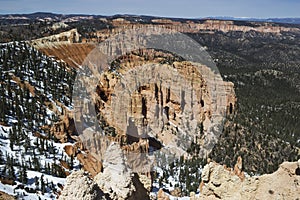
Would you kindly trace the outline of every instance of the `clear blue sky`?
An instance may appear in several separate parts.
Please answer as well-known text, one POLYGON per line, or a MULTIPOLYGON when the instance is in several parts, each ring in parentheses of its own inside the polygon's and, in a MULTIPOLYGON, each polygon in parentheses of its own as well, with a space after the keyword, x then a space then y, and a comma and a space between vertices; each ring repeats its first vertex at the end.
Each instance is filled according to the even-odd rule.
POLYGON ((300 17, 300 0, 104 0, 25 0, 0 0, 0 14, 22 13, 43 12, 52 12, 66 14, 79 14, 77 13, 86 14, 113 15, 116 14, 137 14, 174 17, 186 17, 193 18, 213 16, 253 17, 263 18, 276 17, 300 17))

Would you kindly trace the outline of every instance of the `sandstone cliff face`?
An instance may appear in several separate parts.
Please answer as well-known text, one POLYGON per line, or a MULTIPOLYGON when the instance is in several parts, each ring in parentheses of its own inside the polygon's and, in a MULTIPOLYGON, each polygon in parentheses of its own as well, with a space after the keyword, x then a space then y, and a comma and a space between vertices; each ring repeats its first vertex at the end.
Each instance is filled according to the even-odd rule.
MULTIPOLYGON (((126 135, 130 135, 134 138, 146 138, 150 137, 155 138, 165 145, 173 148, 169 150, 174 154, 179 155, 190 146, 177 147, 181 140, 182 142, 183 137, 188 138, 186 143, 190 144, 199 133, 198 127, 203 123, 204 135, 199 136, 200 140, 201 149, 200 156, 204 155, 211 150, 221 131, 222 121, 226 113, 226 108, 233 110, 236 100, 233 88, 233 84, 224 82, 219 75, 217 75, 207 66, 184 61, 180 61, 170 54, 148 50, 139 50, 129 54, 127 42, 116 47, 116 40, 109 45, 99 46, 106 55, 114 55, 118 52, 122 52, 123 56, 118 59, 118 65, 116 71, 109 71, 99 67, 103 72, 97 72, 98 58, 93 56, 94 52, 90 58, 86 60, 87 65, 92 73, 99 79, 98 83, 93 80, 89 81, 85 78, 80 79, 87 88, 87 91, 93 91, 93 87, 97 84, 96 94, 90 95, 95 99, 98 111, 107 125, 114 128, 116 134, 122 139, 118 140, 126 143, 137 142, 141 147, 143 142, 134 141, 130 141, 126 135)), ((90 114, 89 106, 79 102, 77 112, 75 115, 76 121, 81 122, 81 116, 90 114)), ((98 153, 100 160, 103 154, 102 150, 97 148, 100 147, 105 150, 107 143, 100 139, 95 139, 106 146, 89 144, 91 152, 98 153)), ((89 142, 84 139, 94 135, 87 130, 83 130, 82 140, 85 145, 89 142)), ((123 147, 124 150, 129 150, 133 146, 123 147)), ((139 153, 147 153, 148 146, 145 151, 139 153)))
POLYGON ((297 162, 286 162, 282 163, 277 171, 272 174, 268 174, 260 176, 246 177, 237 176, 241 175, 241 171, 238 170, 240 163, 237 164, 234 170, 225 167, 213 162, 211 162, 205 166, 203 170, 202 175, 203 184, 201 184, 200 190, 202 191, 200 196, 198 199, 245 199, 295 199, 299 198, 300 194, 300 176, 295 174, 295 170, 297 169, 297 162))
POLYGON ((59 118, 60 120, 52 125, 50 128, 50 130, 51 134, 55 136, 58 140, 63 143, 67 141, 68 137, 71 137, 75 132, 76 134, 76 129, 73 117, 73 112, 71 111, 63 105, 63 104, 56 101, 55 104, 52 102, 49 103, 52 104, 51 109, 59 118), (59 107, 60 109, 57 108, 59 107))
POLYGON ((80 43, 79 41, 80 35, 76 29, 72 29, 72 30, 64 32, 54 35, 38 39, 31 41, 31 45, 32 45, 37 49, 45 54, 49 56, 55 57, 57 60, 61 60, 67 64, 72 67, 79 67, 87 56, 95 47, 95 45, 90 43, 80 43))
POLYGON ((237 25, 233 22, 235 21, 213 20, 207 20, 201 23, 196 23, 192 21, 188 21, 185 23, 175 22, 170 20, 165 20, 157 19, 153 20, 152 21, 152 22, 159 25, 163 25, 171 29, 173 29, 180 32, 189 32, 210 31, 221 31, 225 32, 234 31, 240 31, 244 32, 253 31, 268 33, 278 33, 288 31, 293 31, 298 30, 299 32, 299 29, 295 28, 288 28, 279 26, 275 26, 269 23, 259 24, 254 24, 251 26, 241 25, 237 25))

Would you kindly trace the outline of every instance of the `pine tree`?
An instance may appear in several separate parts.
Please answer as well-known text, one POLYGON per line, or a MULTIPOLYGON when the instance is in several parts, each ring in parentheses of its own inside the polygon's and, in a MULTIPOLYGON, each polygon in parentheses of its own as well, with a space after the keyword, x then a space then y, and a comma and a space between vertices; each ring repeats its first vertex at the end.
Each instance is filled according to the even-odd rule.
POLYGON ((12 159, 8 154, 7 157, 7 161, 6 165, 7 171, 7 175, 9 179, 15 180, 16 178, 14 167, 13 157, 12 159))
POLYGON ((39 190, 39 180, 37 176, 35 176, 35 182, 36 190, 39 190))
POLYGON ((44 175, 42 175, 40 179, 41 185, 41 189, 43 195, 46 191, 46 186, 44 180, 44 175))
POLYGON ((23 146, 24 146, 25 152, 26 154, 28 152, 28 148, 29 150, 31 146, 30 143, 30 139, 28 135, 26 135, 25 140, 25 142, 23 146))
POLYGON ((13 152, 13 148, 15 140, 15 136, 11 128, 9 131, 9 138, 10 144, 10 148, 13 152))
POLYGON ((46 173, 50 175, 51 174, 51 170, 50 163, 47 163, 47 166, 45 166, 46 168, 46 173))
POLYGON ((71 155, 70 164, 70 169, 72 170, 74 167, 74 157, 75 156, 71 155))
POLYGON ((39 159, 36 157, 33 158, 33 164, 35 172, 36 171, 40 171, 41 169, 41 165, 39 159))
MULTIPOLYGON (((30 156, 28 162, 29 166, 29 169, 32 169, 32 162, 30 156)), ((33 152, 34 152, 34 151, 33 150, 33 152)))
POLYGON ((26 184, 27 184, 28 180, 27 172, 27 168, 23 161, 22 162, 22 163, 19 174, 19 179, 21 183, 26 184))
POLYGON ((3 156, 3 152, 1 150, 0 153, 0 164, 3 164, 4 162, 3 156))

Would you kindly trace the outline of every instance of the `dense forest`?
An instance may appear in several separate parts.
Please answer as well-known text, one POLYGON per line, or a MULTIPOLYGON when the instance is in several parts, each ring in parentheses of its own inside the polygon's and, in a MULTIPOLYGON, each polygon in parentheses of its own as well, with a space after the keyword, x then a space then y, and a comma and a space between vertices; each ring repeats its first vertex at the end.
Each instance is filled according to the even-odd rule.
POLYGON ((234 83, 238 106, 233 117, 228 118, 224 131, 218 143, 213 150, 210 157, 217 161, 228 165, 233 166, 238 156, 242 156, 244 161, 244 170, 249 173, 258 174, 274 172, 283 161, 293 161, 299 159, 300 135, 300 117, 299 113, 300 109, 300 60, 299 56, 300 51, 299 40, 299 33, 284 33, 280 35, 265 33, 249 32, 245 33, 239 32, 231 32, 227 33, 217 32, 213 35, 205 34, 193 34, 190 36, 201 44, 208 47, 208 51, 215 61, 224 79, 234 83))
POLYGON ((0 58, 0 67, 1 71, 0 82, 0 98, 1 150, 0 165, 1 181, 5 180, 25 184, 32 184, 27 190, 35 193, 38 190, 43 193, 52 191, 53 194, 58 190, 58 184, 47 180, 44 175, 49 175, 55 177, 66 177, 68 169, 63 168, 61 162, 68 163, 70 171, 74 166, 73 159, 66 155, 56 139, 50 132, 49 127, 54 123, 58 121, 58 114, 51 111, 52 106, 60 107, 55 102, 62 102, 66 106, 71 106, 72 85, 75 75, 75 71, 69 70, 65 63, 59 63, 53 59, 42 54, 24 42, 12 42, 1 45, 0 58), (33 171, 40 172, 41 176, 28 177, 28 171, 33 171))

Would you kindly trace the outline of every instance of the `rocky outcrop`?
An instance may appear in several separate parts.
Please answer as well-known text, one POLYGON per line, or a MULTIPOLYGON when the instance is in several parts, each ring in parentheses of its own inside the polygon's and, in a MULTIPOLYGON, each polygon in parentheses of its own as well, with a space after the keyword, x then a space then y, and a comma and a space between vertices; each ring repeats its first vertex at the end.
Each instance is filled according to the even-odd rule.
POLYGON ((84 171, 80 170, 81 171, 76 171, 67 177, 66 183, 59 197, 60 200, 91 200, 110 199, 105 196, 105 195, 100 189, 97 184, 92 181, 84 171))
POLYGON ((0 199, 3 200, 16 200, 17 198, 4 192, 0 191, 0 199))
POLYGON ((157 200, 170 200, 169 196, 164 192, 162 188, 160 189, 159 190, 157 194, 157 200))
POLYGON ((234 174, 237 176, 243 181, 245 178, 244 172, 241 170, 243 169, 242 158, 239 156, 233 170, 234 170, 234 174))
POLYGON ((123 153, 118 144, 112 143, 107 150, 104 160, 103 164, 104 168, 103 173, 99 173, 94 179, 95 181, 102 190, 109 195, 111 199, 121 200, 124 199, 149 199, 148 193, 141 182, 139 181, 138 177, 131 172, 131 169, 126 166, 123 153))
POLYGON ((37 49, 47 55, 67 63, 72 67, 79 67, 90 52, 92 50, 95 48, 95 45, 90 43, 80 43, 80 35, 76 29, 72 29, 72 30, 49 36, 34 40, 31 41, 31 44, 37 49))
POLYGON ((84 170, 88 171, 93 177, 97 175, 98 173, 102 171, 103 167, 101 162, 89 153, 79 153, 77 156, 77 158, 82 165, 84 170))
POLYGON ((80 36, 77 30, 78 29, 71 29, 71 30, 57 34, 41 38, 37 39, 32 41, 32 44, 37 47, 39 47, 45 45, 51 45, 56 46, 54 45, 58 42, 63 43, 74 43, 79 41, 80 36))
POLYGON ((277 171, 273 173, 260 176, 246 177, 241 177, 241 164, 242 160, 239 158, 234 170, 225 167, 214 162, 211 162, 204 167, 202 174, 202 180, 203 182, 200 186, 201 193, 199 198, 194 198, 197 199, 245 199, 297 199, 300 195, 300 176, 295 173, 297 166, 297 162, 286 162, 282 163, 277 171))
POLYGON ((64 149, 66 153, 69 157, 75 157, 76 155, 77 149, 72 145, 66 145, 65 144, 64 149))
POLYGON ((50 133, 56 137, 61 143, 67 142, 68 138, 70 138, 76 131, 75 125, 73 117, 73 113, 69 110, 63 105, 58 105, 61 109, 63 111, 59 111, 56 104, 52 103, 52 105, 51 107, 53 112, 59 116, 59 121, 54 123, 51 127, 50 129, 50 133))
POLYGON ((149 199, 149 192, 145 189, 144 185, 140 181, 138 175, 131 172, 131 169, 127 167, 124 160, 124 156, 122 151, 118 144, 112 143, 108 148, 104 158, 104 168, 103 172, 99 172, 95 177, 91 178, 90 174, 82 170, 73 172, 72 174, 67 177, 67 180, 59 199, 103 199, 124 200, 149 199))

